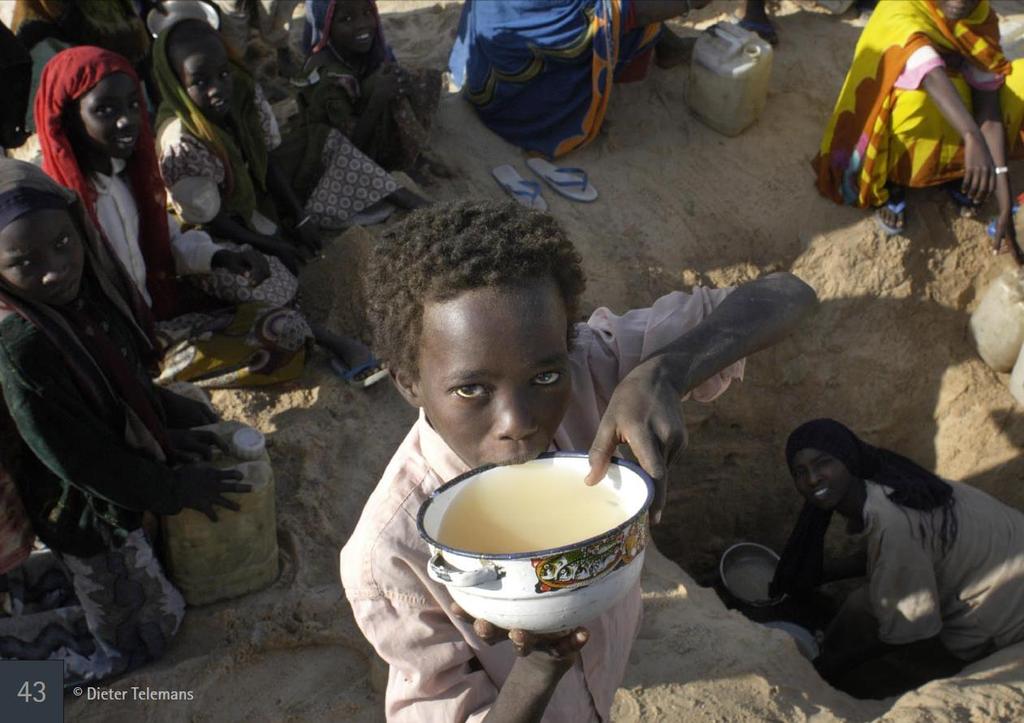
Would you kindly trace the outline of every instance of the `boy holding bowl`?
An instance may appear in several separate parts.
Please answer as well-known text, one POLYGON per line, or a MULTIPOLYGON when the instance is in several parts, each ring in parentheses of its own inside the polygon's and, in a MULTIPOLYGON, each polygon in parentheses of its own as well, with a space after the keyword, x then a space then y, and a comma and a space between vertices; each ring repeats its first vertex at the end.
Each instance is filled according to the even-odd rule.
POLYGON ((390 462, 341 554, 341 578, 357 624, 390 668, 386 699, 388 721, 606 720, 640 622, 640 585, 589 625, 555 637, 499 629, 483 620, 473 620, 455 606, 445 588, 426 575, 430 552, 415 527, 418 508, 442 483, 483 464, 525 462, 549 450, 590 449, 589 484, 601 480, 618 443, 627 443, 657 486, 650 519, 657 523, 665 499, 666 469, 686 443, 679 400, 687 396, 710 402, 742 375, 745 356, 778 342, 816 308, 815 292, 791 274, 775 274, 736 288, 669 293, 649 307, 617 316, 602 307, 585 323, 574 323, 585 282, 578 253, 553 218, 512 204, 462 202, 417 211, 391 230, 373 251, 367 284, 376 351, 388 362, 395 385, 421 414, 390 462))

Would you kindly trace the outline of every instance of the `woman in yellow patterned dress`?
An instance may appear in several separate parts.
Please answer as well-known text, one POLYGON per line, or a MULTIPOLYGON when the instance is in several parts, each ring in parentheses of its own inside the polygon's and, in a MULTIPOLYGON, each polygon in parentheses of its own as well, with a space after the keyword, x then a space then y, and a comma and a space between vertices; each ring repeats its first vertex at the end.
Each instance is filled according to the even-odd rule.
POLYGON ((813 164, 820 193, 838 203, 875 208, 878 225, 888 234, 902 233, 905 225, 905 189, 946 184, 952 198, 970 214, 994 192, 1000 208, 993 235, 997 250, 1013 252, 1019 262, 1023 261, 1012 223, 1013 198, 1006 160, 1024 154, 1021 131, 1024 114, 1024 67, 1008 61, 1000 49, 997 17, 986 0, 880 0, 858 43, 851 66, 813 164))

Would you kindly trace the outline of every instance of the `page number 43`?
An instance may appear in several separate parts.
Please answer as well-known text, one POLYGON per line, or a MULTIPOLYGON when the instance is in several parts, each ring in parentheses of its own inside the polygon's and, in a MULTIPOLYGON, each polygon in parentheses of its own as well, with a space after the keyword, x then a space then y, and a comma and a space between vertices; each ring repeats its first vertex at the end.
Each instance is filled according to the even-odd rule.
POLYGON ((21 698, 27 703, 43 703, 46 699, 46 686, 44 682, 40 681, 32 681, 34 682, 25 681, 17 693, 17 697, 21 698))

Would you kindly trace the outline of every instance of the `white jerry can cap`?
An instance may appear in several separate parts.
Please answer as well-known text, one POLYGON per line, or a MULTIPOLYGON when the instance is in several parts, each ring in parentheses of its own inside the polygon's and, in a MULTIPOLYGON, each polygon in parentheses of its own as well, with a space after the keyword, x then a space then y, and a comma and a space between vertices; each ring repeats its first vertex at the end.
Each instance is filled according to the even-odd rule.
POLYGON ((244 426, 234 432, 231 439, 231 446, 233 455, 240 459, 249 460, 256 460, 262 455, 265 449, 265 438, 263 434, 252 427, 244 426))

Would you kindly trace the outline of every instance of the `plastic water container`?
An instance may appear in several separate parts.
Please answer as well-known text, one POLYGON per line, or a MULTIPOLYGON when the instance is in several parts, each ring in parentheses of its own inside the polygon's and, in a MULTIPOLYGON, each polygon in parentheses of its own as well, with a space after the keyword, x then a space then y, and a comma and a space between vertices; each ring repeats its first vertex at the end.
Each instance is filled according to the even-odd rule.
POLYGON ((772 47, 757 35, 731 23, 719 23, 707 29, 696 42, 690 69, 687 101, 694 114, 711 128, 727 136, 736 136, 756 121, 765 106, 770 79, 773 55, 772 47))
POLYGON ((1008 270, 996 277, 983 292, 978 306, 971 316, 969 327, 980 356, 996 372, 1010 372, 1017 361, 1021 347, 1024 342, 1024 276, 1020 271, 1008 270))
POLYGON ((1024 405, 1024 344, 1021 349, 1013 368, 1009 382, 1009 390, 1019 405, 1024 405))
POLYGON ((188 605, 201 605, 246 594, 267 586, 276 579, 278 572, 274 478, 262 433, 238 422, 224 421, 198 429, 211 430, 231 447, 230 454, 218 454, 213 461, 214 466, 224 469, 238 469, 243 475, 241 482, 252 485, 252 491, 244 493, 229 493, 224 496, 240 505, 239 512, 216 506, 217 523, 196 510, 185 509, 179 514, 161 518, 164 553, 169 578, 180 589, 188 605))
POLYGON ((1024 22, 1017 20, 1008 20, 1004 19, 999 22, 1000 42, 1004 55, 1011 61, 1024 58, 1024 22))

